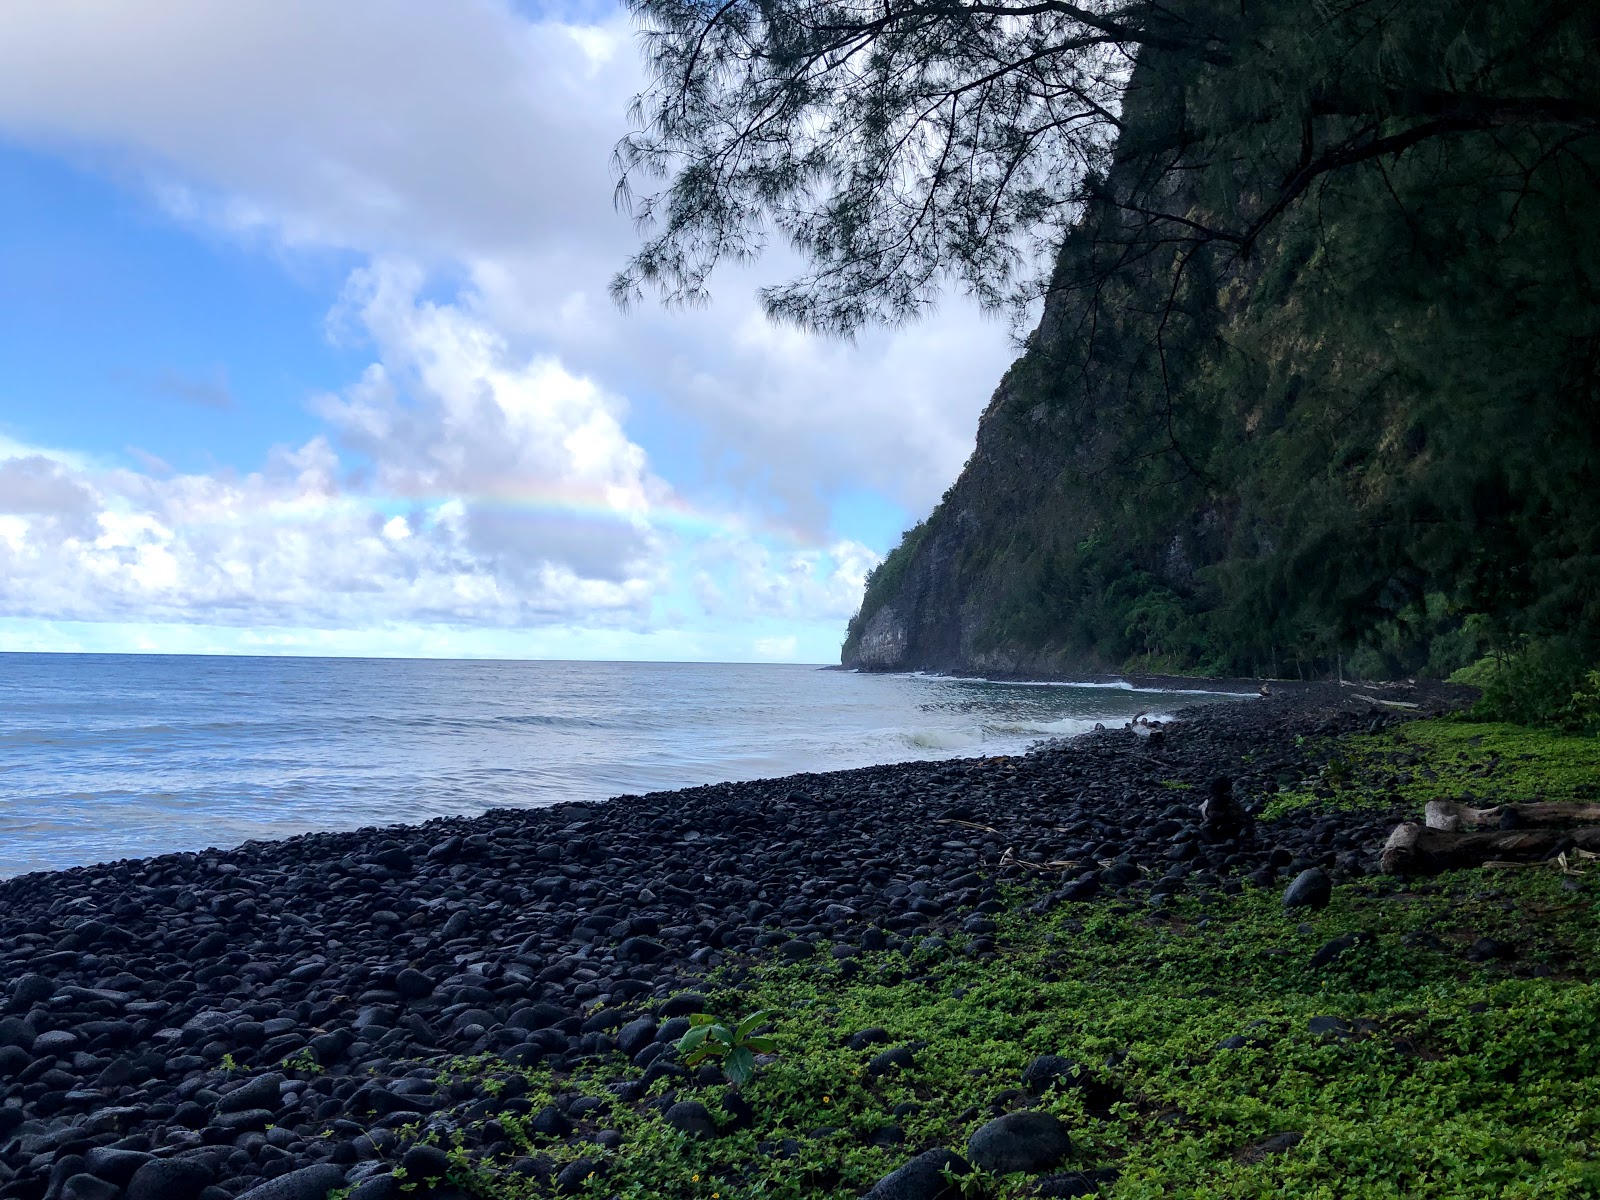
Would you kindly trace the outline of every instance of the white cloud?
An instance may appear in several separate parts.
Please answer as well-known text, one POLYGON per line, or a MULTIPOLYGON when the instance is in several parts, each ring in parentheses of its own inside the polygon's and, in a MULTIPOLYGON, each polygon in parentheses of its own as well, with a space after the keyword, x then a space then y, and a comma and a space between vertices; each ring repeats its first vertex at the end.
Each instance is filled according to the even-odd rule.
POLYGON ((754 308, 755 272, 730 272, 709 312, 615 311, 604 284, 634 243, 630 223, 612 209, 609 156, 642 73, 622 14, 589 24, 527 18, 503 0, 229 0, 169 0, 143 7, 103 0, 14 0, 0 7, 0 134, 119 175, 183 220, 241 235, 274 252, 330 246, 362 255, 333 323, 374 348, 374 363, 357 382, 319 403, 325 436, 272 453, 253 474, 179 475, 147 452, 130 450, 149 473, 118 471, 53 452, 65 483, 94 497, 93 513, 0 516, 0 612, 39 616, 351 627, 387 621, 658 627, 666 604, 722 620, 842 620, 855 606, 873 552, 830 529, 840 494, 872 490, 920 515, 946 488, 969 450, 976 417, 1012 353, 1007 331, 955 302, 924 325, 841 345, 772 326, 754 308), (699 458, 675 457, 668 486, 630 426, 629 397, 648 398, 699 443, 699 458), (662 509, 674 495, 742 513, 752 534, 686 538, 662 509), (760 513, 800 529, 798 551, 760 534, 760 513), (44 529, 48 521, 80 523, 73 537, 44 529))
POLYGON ((192 619, 240 623, 354 626, 385 619, 514 625, 576 619, 599 625, 644 621, 663 574, 661 539, 650 523, 651 506, 668 494, 617 422, 618 402, 550 360, 517 361, 496 336, 453 307, 418 300, 419 272, 390 263, 363 276, 360 314, 380 357, 346 393, 322 402, 328 434, 270 452, 261 470, 245 475, 154 476, 133 471, 71 467, 42 453, 0 459, 0 510, 13 518, 0 551, 0 608, 6 615, 76 619, 192 619))
POLYGON ((620 16, 601 27, 529 22, 498 0, 465 0, 445 6, 418 0, 230 0, 172 0, 133 6, 111 0, 16 0, 0 7, 0 127, 39 144, 107 153, 134 170, 150 172, 170 207, 240 228, 265 226, 287 240, 454 259, 495 246, 526 245, 531 229, 580 238, 609 223, 607 149, 637 72, 632 55, 616 51, 629 36, 620 16))
POLYGON ((711 312, 668 313, 649 306, 625 317, 611 306, 604 284, 635 242, 631 224, 611 206, 610 148, 625 131, 626 102, 643 80, 630 29, 620 13, 596 25, 527 20, 501 0, 468 0, 445 7, 422 0, 232 0, 177 0, 132 7, 105 0, 15 0, 0 8, 0 129, 39 143, 113 155, 156 181, 168 203, 201 220, 264 231, 290 244, 329 245, 466 272, 473 286, 461 300, 507 337, 529 339, 618 394, 657 393, 702 427, 709 463, 729 458, 726 480, 820 529, 829 495, 844 481, 880 489, 916 511, 929 506, 961 467, 978 414, 1012 353, 1007 330, 956 301, 925 325, 844 345, 773 327, 760 317, 750 296, 757 282, 794 266, 779 253, 763 272, 729 271, 711 312))
MULTIPOLYGON (((582 645, 617 645, 603 631, 627 633, 635 650, 671 633, 684 653, 705 644, 745 657, 748 643, 697 640, 730 605, 742 621, 837 622, 852 609, 873 553, 857 543, 784 548, 745 520, 687 511, 622 429, 623 402, 549 358, 519 359, 498 334, 460 307, 420 299, 421 272, 407 263, 385 262, 360 275, 350 291, 349 314, 378 349, 378 358, 351 387, 318 403, 327 431, 298 446, 275 447, 258 470, 241 475, 153 474, 66 460, 35 448, 0 460, 0 618, 37 622, 115 621, 152 630, 175 623, 250 629, 244 643, 265 650, 321 649, 326 639, 307 630, 368 631, 344 644, 408 645, 413 653, 450 646, 489 644, 471 630, 587 630, 587 638, 560 642, 571 655, 582 645), (694 602, 666 612, 666 602, 680 591, 694 602)), ((150 645, 174 645, 168 632, 150 645)))

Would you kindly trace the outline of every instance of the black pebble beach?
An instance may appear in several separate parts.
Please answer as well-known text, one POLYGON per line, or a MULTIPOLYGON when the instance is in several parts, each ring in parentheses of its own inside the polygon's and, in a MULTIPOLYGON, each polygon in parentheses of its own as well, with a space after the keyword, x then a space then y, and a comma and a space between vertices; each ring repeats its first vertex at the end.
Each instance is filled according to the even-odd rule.
MULTIPOLYGON (((1038 905, 1118 890, 1142 905, 1175 893, 1281 885, 1313 867, 1340 881, 1367 868, 1392 821, 1387 814, 1305 810, 1259 828, 1252 815, 1283 780, 1309 776, 1320 738, 1405 718, 1350 688, 1304 684, 1238 703, 1196 708, 1154 734, 1109 729, 1012 758, 915 763, 724 785, 400 827, 332 833, 21 877, 0 884, 0 1196, 40 1200, 320 1200, 330 1188, 355 1186, 359 1197, 398 1194, 383 1165, 439 1151, 397 1143, 399 1128, 479 1130, 488 1099, 467 1084, 438 1085, 440 1061, 482 1054, 559 1066, 620 1054, 651 1072, 684 1074, 667 1045, 681 1035, 704 972, 764 955, 810 955, 820 942, 836 955, 964 932, 966 953, 993 951, 982 936, 998 878, 1032 879, 1038 905)), ((583 1112, 554 1107, 533 1116, 554 1134, 606 1143, 583 1112)), ((1382 697, 1437 712, 1451 705, 1447 689, 1387 688, 1382 697)))

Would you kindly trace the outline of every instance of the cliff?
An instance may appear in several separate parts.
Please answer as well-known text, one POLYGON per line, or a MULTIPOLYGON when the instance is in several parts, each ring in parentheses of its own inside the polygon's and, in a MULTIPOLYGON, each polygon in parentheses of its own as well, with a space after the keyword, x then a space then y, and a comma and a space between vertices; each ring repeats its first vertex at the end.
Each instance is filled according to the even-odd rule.
POLYGON ((1327 177, 1247 249, 1172 234, 1173 221, 1150 222, 1152 209, 1208 226, 1252 186, 1236 172, 1220 189, 1213 163, 1194 161, 1186 123, 1230 81, 1147 59, 1124 111, 1125 130, 1109 177, 1091 181, 1081 218, 1063 243, 1042 318, 980 419, 973 455, 945 497, 873 573, 842 650, 843 664, 864 669, 1049 676, 1132 670, 1264 675, 1447 673, 1491 650, 1536 638, 1567 639, 1592 656, 1600 629, 1600 252, 1590 231, 1600 214, 1600 138, 1556 138, 1533 128, 1463 134, 1327 177))

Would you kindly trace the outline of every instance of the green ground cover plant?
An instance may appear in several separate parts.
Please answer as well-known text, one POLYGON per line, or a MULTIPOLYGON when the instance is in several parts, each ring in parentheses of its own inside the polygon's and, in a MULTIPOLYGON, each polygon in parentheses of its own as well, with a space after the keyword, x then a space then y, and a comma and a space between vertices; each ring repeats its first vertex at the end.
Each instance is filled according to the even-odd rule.
MULTIPOLYGON (((648 1094, 698 1099, 730 1127, 720 1137, 693 1141, 669 1126, 656 1106, 619 1102, 609 1085, 642 1074, 612 1058, 571 1076, 521 1070, 533 1110, 560 1094, 585 1093, 606 1103, 589 1124, 621 1132, 622 1146, 609 1154, 580 1139, 540 1138, 515 1116, 498 1117, 519 1151, 555 1167, 582 1157, 595 1163, 577 1195, 627 1198, 854 1197, 928 1145, 962 1151, 970 1133, 999 1113, 1031 1104, 1057 1114, 1072 1130, 1073 1152, 1063 1171, 1115 1170, 1101 1193, 1123 1200, 1163 1197, 1566 1198, 1600 1193, 1600 990, 1594 983, 1600 867, 1465 871, 1409 883, 1377 876, 1339 886, 1325 911, 1286 914, 1276 890, 1187 897, 1164 909, 1114 897, 1031 914, 1028 882, 1009 883, 994 958, 971 957, 959 939, 933 952, 861 954, 855 972, 824 955, 798 965, 734 964, 713 973, 705 987, 713 1012, 775 1011, 775 1050, 739 1091, 754 1116, 724 1109, 725 1089, 657 1079, 648 1094), (1060 1054, 1083 1066, 1075 1085, 1027 1096, 1022 1071, 1040 1054, 1060 1054), (913 1065, 868 1072, 875 1053, 909 1045, 913 1065), (846 1047, 849 1035, 876 1026, 890 1039, 858 1051, 846 1047)), ((1331 802, 1385 804, 1464 794, 1486 801, 1590 795, 1600 770, 1593 742, 1508 727, 1437 721, 1347 740, 1329 749, 1350 765, 1331 802)), ((470 1163, 460 1155, 457 1180, 479 1194, 509 1198, 540 1194, 533 1181, 506 1164, 470 1163)), ((1032 1196, 1032 1178, 972 1179, 969 1195, 1032 1196)), ((481 1060, 454 1066, 462 1078, 507 1078, 506 1065, 481 1060)))
POLYGON ((1486 805, 1513 802, 1586 800, 1600 797, 1600 737, 1569 736, 1513 724, 1449 719, 1409 723, 1379 734, 1347 738, 1329 746, 1321 777, 1304 785, 1286 789, 1270 801, 1264 812, 1269 819, 1295 808, 1317 803, 1334 808, 1406 806, 1419 815, 1428 799, 1455 799, 1486 805))

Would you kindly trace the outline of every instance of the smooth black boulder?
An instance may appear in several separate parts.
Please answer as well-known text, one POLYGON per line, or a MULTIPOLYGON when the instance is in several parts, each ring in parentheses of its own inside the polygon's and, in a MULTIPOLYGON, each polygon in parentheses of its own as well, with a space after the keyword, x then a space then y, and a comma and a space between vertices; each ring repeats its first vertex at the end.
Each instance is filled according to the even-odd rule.
POLYGON ((708 1139, 716 1136, 718 1130, 710 1112, 704 1105, 694 1101, 680 1101, 670 1106, 664 1115, 666 1122, 685 1136, 698 1140, 708 1139))
POLYGON ((631 936, 624 939, 617 947, 617 956, 644 963, 653 962, 667 953, 667 948, 659 942, 640 936, 631 936))
POLYGON ((576 1195, 584 1191, 593 1177, 603 1174, 603 1165, 586 1158, 580 1158, 569 1163, 558 1172, 555 1181, 555 1190, 558 1195, 576 1195))
POLYGON ((686 1016, 703 1012, 708 1004, 705 995, 694 992, 684 992, 673 995, 660 1006, 661 1017, 668 1018, 686 1016))
POLYGON ((1070 1200, 1074 1198, 1099 1195, 1102 1188, 1109 1188, 1119 1176, 1119 1172, 1113 1168, 1092 1171, 1070 1172, 1045 1177, 1038 1180, 1036 1194, 1045 1200, 1070 1200))
POLYGON ((1077 1063, 1058 1055, 1048 1054, 1038 1056, 1023 1070, 1022 1083, 1033 1095, 1040 1095, 1051 1087, 1061 1083, 1075 1081, 1078 1071, 1077 1063))
POLYGON ((433 993, 435 984, 432 979, 422 971, 408 967, 398 972, 395 982, 395 989, 404 999, 413 1000, 425 998, 433 993))
POLYGON ((652 1017, 642 1017, 625 1025, 617 1032, 615 1040, 617 1049, 630 1059, 647 1045, 654 1041, 658 1028, 657 1022, 652 1017))
POLYGON ((218 1112, 226 1114, 255 1109, 276 1110, 280 1100, 280 1088, 284 1081, 284 1076, 277 1073, 267 1073, 253 1078, 223 1096, 217 1105, 218 1112))
POLYGON ((154 1159, 152 1155, 138 1151, 105 1147, 93 1147, 86 1152, 85 1159, 89 1173, 120 1188, 125 1187, 142 1166, 154 1159))
POLYGON ((393 1174, 381 1174, 365 1180, 351 1191, 348 1200, 400 1200, 404 1194, 400 1189, 400 1184, 393 1174))
POLYGON ((887 1030, 879 1027, 871 1027, 852 1034, 847 1041, 847 1047, 853 1051, 862 1051, 873 1045, 885 1043, 891 1039, 887 1030))
POLYGON ((123 1190, 116 1185, 92 1175, 85 1173, 70 1177, 64 1184, 60 1193, 61 1200, 121 1200, 123 1190))
POLYGON ((946 1178, 946 1172, 958 1176, 970 1175, 973 1167, 964 1159, 948 1150, 940 1148, 926 1151, 883 1178, 866 1193, 862 1200, 960 1200, 962 1193, 960 1186, 946 1178))
POLYGON ((36 974, 25 974, 18 978, 12 989, 11 1006, 14 1011, 25 1011, 37 1003, 48 1000, 56 993, 56 983, 44 975, 36 974))
POLYGON ((967 1158, 980 1169, 996 1174, 1019 1172, 1037 1173, 1058 1165, 1071 1151, 1070 1137, 1064 1124, 1052 1114, 1030 1110, 1024 1110, 1006 1114, 980 1127, 969 1139, 967 1158))
POLYGON ((913 1051, 908 1046, 900 1046, 880 1053, 870 1059, 867 1068, 868 1075, 875 1078, 883 1075, 894 1069, 909 1070, 914 1069, 915 1063, 913 1051))
POLYGON ((214 1178, 212 1171, 202 1164, 192 1159, 153 1159, 139 1167, 126 1187, 126 1200, 197 1200, 214 1178))
POLYGON ((1322 869, 1313 867, 1302 871, 1285 891, 1282 902, 1285 908, 1298 908, 1303 907, 1319 909, 1326 907, 1332 896, 1332 881, 1322 869))
POLYGON ((1326 943, 1313 955, 1309 965, 1314 969, 1323 968, 1339 960, 1349 951, 1374 940, 1373 934, 1362 931, 1345 934, 1326 943))
POLYGON ((409 1148, 402 1158, 401 1163, 410 1179, 441 1179, 447 1174, 450 1164, 449 1154, 438 1146, 419 1144, 409 1148))
POLYGON ((325 1200, 328 1192, 343 1186, 345 1176, 343 1170, 335 1165, 323 1163, 288 1172, 242 1193, 236 1200, 325 1200))

